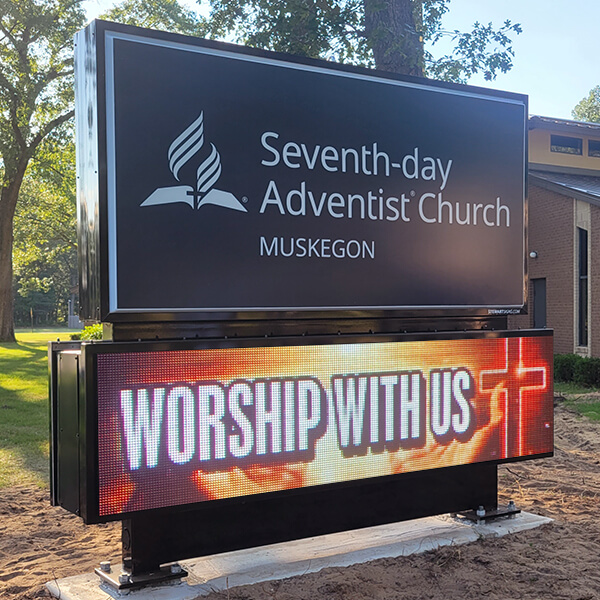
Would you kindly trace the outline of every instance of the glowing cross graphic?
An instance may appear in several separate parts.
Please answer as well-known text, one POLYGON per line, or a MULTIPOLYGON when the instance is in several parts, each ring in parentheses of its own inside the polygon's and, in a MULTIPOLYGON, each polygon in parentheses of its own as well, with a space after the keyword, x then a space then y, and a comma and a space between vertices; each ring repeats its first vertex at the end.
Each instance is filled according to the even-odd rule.
POLYGON ((502 384, 502 392, 505 398, 504 423, 504 458, 522 455, 523 445, 523 391, 534 390, 545 390, 547 386, 547 367, 524 367, 523 338, 506 338, 505 343, 505 366, 501 369, 480 372, 480 392, 492 392, 498 384, 502 384))

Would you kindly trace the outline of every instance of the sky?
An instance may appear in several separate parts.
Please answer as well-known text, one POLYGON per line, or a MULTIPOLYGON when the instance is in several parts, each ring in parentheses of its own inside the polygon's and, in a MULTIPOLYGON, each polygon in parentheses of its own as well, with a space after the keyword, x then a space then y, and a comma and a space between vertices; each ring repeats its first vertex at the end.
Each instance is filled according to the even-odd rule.
POLYGON ((481 77, 473 77, 468 83, 527 94, 529 98, 529 114, 571 119, 571 109, 595 87, 600 84, 600 64, 598 50, 598 26, 600 22, 600 0, 452 0, 449 13, 445 14, 444 29, 467 30, 475 20, 485 24, 491 21, 497 26, 507 19, 521 24, 524 32, 514 38, 514 66, 509 73, 499 75, 495 81, 488 83, 481 77))
MULTIPOLYGON (((598 55, 598 25, 600 21, 600 0, 451 0, 450 10, 444 17, 443 28, 449 31, 458 30, 467 32, 476 20, 484 24, 492 22, 497 29, 507 19, 521 24, 524 32, 514 38, 514 65, 509 73, 499 75, 495 81, 487 82, 480 76, 473 76, 469 84, 521 93, 529 96, 529 114, 569 119, 573 108, 594 87, 600 84, 600 63, 598 55)), ((86 0, 85 4, 90 20, 113 4, 110 0, 86 0)), ((198 6, 191 0, 183 0, 184 4, 193 7, 198 6)))

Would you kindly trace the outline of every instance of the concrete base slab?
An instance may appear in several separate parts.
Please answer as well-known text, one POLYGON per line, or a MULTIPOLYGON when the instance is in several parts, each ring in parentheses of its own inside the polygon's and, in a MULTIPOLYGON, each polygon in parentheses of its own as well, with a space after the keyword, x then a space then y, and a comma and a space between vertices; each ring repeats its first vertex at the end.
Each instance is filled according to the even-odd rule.
MULTIPOLYGON (((513 517, 502 519, 486 524, 473 524, 464 520, 445 515, 345 532, 199 558, 179 562, 190 573, 182 582, 129 592, 130 600, 190 600, 214 591, 271 580, 283 579, 332 567, 342 567, 383 558, 406 556, 450 545, 459 545, 490 537, 498 537, 534 528, 553 521, 548 518, 526 513, 521 513, 513 517)), ((53 596, 62 600, 107 600, 123 597, 118 592, 101 583, 97 575, 91 573, 49 582, 45 585, 53 596)))

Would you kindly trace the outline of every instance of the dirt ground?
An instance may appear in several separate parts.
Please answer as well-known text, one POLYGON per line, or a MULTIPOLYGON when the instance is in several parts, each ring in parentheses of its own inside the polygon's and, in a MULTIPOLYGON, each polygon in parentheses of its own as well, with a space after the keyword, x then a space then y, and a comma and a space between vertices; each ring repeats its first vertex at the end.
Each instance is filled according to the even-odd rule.
MULTIPOLYGON (((497 539, 485 539, 467 546, 449 547, 413 557, 380 560, 345 568, 334 568, 285 580, 232 589, 207 596, 208 600, 409 600, 554 599, 585 600, 600 599, 600 425, 575 414, 559 403, 556 409, 555 457, 499 467, 501 502, 513 498, 519 508, 553 518, 554 523, 534 530, 497 539)), ((49 597, 44 587, 45 581, 91 571, 101 559, 113 558, 115 564, 120 553, 119 525, 84 526, 78 518, 49 505, 47 491, 23 487, 0 490, 0 598, 20 600, 49 597)))

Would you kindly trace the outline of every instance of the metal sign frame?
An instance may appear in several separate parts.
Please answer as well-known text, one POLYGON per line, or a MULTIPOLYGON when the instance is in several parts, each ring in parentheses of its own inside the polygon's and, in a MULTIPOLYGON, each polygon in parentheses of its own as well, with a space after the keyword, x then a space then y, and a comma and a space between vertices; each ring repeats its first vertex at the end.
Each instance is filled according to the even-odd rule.
MULTIPOLYGON (((198 511, 208 516, 213 510, 222 515, 249 503, 258 506, 264 501, 270 505, 297 503, 299 507, 307 503, 313 506, 320 496, 335 498, 343 505, 352 495, 360 496, 370 489, 396 489, 412 478, 436 481, 438 471, 451 472, 455 467, 408 473, 279 491, 262 493, 256 496, 246 496, 102 516, 99 510, 99 465, 97 356, 108 354, 227 348, 248 348, 347 344, 447 340, 460 340, 523 337, 547 337, 553 335, 550 330, 485 332, 442 333, 425 335, 319 336, 300 338, 267 338, 163 342, 85 343, 78 349, 75 343, 51 343, 52 430, 54 437, 52 461, 52 485, 54 502, 80 514, 87 523, 142 517, 153 518, 181 512, 198 511)), ((494 466, 501 463, 552 455, 550 453, 463 465, 463 469, 484 464, 494 466)), ((439 512, 449 510, 442 502, 439 512)), ((390 505, 398 503, 396 497, 390 505)))
POLYGON ((99 21, 95 21, 76 37, 76 111, 77 133, 81 317, 87 319, 118 323, 128 323, 192 321, 247 321, 259 323, 278 320, 299 321, 310 319, 344 319, 357 317, 381 320, 411 317, 425 318, 477 316, 491 318, 524 312, 527 304, 526 239, 524 226, 521 234, 523 257, 519 276, 522 280, 522 299, 508 306, 477 302, 467 305, 362 305, 349 298, 347 305, 299 307, 288 305, 276 307, 246 306, 236 299, 226 308, 197 307, 121 308, 117 299, 116 271, 118 260, 115 237, 115 208, 114 169, 110 163, 111 148, 115 149, 114 128, 110 124, 115 112, 109 101, 114 95, 110 60, 113 55, 113 40, 119 39, 207 54, 229 60, 239 60, 254 64, 270 64, 301 72, 317 72, 344 79, 381 83, 406 89, 420 89, 455 97, 475 98, 483 101, 516 105, 522 112, 522 162, 519 175, 523 194, 522 221, 524 225, 526 212, 526 143, 527 97, 523 95, 406 77, 361 68, 292 56, 99 21))

